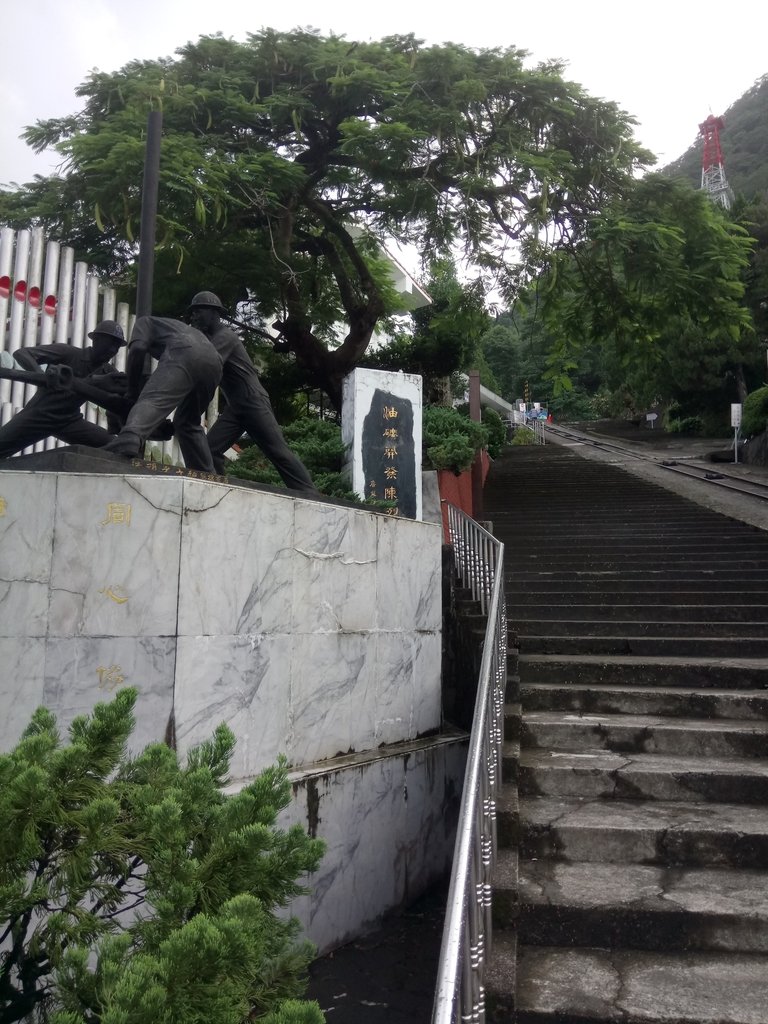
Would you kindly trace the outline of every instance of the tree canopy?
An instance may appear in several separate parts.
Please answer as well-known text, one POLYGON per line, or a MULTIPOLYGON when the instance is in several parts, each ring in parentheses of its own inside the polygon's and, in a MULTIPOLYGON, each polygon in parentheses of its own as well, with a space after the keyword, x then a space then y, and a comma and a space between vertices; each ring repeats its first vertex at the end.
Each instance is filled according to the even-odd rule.
POLYGON ((410 34, 361 43, 302 29, 286 33, 265 29, 240 42, 213 35, 185 44, 173 58, 132 62, 115 73, 93 72, 77 92, 86 102, 80 114, 37 123, 25 135, 35 149, 56 146, 63 158, 63 175, 40 179, 0 197, 0 217, 15 225, 35 221, 49 225, 84 257, 119 276, 135 262, 147 113, 162 108, 163 128, 158 229, 157 312, 176 313, 200 287, 213 289, 229 303, 251 300, 254 317, 274 318, 283 350, 293 353, 311 380, 338 402, 342 378, 366 350, 376 323, 396 305, 375 241, 394 239, 432 256, 460 248, 508 299, 523 273, 539 265, 542 249, 579 240, 589 217, 630 184, 636 170, 654 159, 633 142, 631 117, 563 78, 563 66, 555 62, 526 67, 526 52, 515 47, 475 50, 454 43, 426 46, 410 34))
MULTIPOLYGON (((610 387, 625 387, 639 406, 680 393, 711 390, 719 384, 728 365, 738 374, 742 365, 757 359, 757 341, 745 295, 744 276, 749 266, 752 242, 748 235, 702 192, 654 173, 643 178, 628 195, 608 203, 588 224, 585 241, 566 256, 556 258, 537 284, 537 299, 550 342, 549 371, 554 393, 571 388, 571 372, 577 368, 583 352, 599 345, 602 371, 610 387)), ((742 376, 741 401, 745 393, 742 376)))

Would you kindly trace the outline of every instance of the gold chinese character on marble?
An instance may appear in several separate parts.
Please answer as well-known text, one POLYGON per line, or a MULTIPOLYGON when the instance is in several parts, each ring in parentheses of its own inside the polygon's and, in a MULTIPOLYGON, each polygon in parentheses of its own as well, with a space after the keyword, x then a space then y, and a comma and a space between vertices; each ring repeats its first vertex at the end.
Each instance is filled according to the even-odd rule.
POLYGON ((386 429, 383 433, 382 437, 396 439, 398 438, 398 432, 396 428, 391 427, 391 428, 386 429))
POLYGON ((127 602, 128 596, 123 593, 123 587, 117 586, 101 588, 98 592, 118 604, 123 604, 127 602))
POLYGON ((399 514, 399 509, 396 507, 392 507, 394 508, 389 508, 386 510, 386 514, 392 516, 398 516, 399 514))
POLYGON ((0 497, 0 517, 5 516, 7 512, 7 503, 6 498, 0 497))
POLYGON ((397 490, 395 486, 391 486, 384 489, 384 500, 395 500, 397 497, 397 490))
POLYGON ((99 689, 111 692, 124 683, 125 679, 120 666, 113 664, 107 667, 99 666, 96 671, 99 679, 98 686, 99 689))
POLYGON ((384 448, 384 454, 385 458, 390 459, 394 459, 397 455, 397 448, 394 446, 388 446, 384 448))
POLYGON ((119 524, 130 525, 132 506, 126 503, 107 503, 107 517, 102 521, 101 525, 114 524, 119 524))
POLYGON ((398 412, 396 408, 391 406, 383 406, 383 419, 392 419, 397 418, 398 412))
POLYGON ((397 479, 398 475, 398 471, 396 467, 391 466, 387 466, 384 470, 384 474, 386 479, 391 480, 397 479))

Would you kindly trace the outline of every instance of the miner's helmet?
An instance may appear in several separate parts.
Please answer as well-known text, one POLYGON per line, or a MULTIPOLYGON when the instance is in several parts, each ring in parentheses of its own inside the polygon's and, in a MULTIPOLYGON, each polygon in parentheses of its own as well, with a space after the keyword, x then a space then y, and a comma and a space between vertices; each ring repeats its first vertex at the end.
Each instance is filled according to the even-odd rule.
POLYGON ((200 291, 192 299, 189 305, 189 309, 204 308, 214 309, 221 313, 226 313, 226 308, 216 294, 210 291, 200 291))
POLYGON ((87 335, 91 340, 95 340, 97 336, 111 338, 118 342, 120 347, 126 344, 123 328, 118 322, 111 320, 104 320, 97 324, 96 327, 87 335))

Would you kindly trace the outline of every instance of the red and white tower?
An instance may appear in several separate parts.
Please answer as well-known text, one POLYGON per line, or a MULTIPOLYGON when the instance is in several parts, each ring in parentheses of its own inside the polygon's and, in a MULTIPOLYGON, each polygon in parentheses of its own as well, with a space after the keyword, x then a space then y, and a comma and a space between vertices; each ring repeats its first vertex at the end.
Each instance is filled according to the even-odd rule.
POLYGON ((723 117, 716 117, 710 114, 708 118, 699 125, 699 131, 704 140, 702 166, 701 188, 707 192, 712 200, 729 210, 733 200, 733 193, 726 178, 720 141, 720 130, 724 125, 723 117))

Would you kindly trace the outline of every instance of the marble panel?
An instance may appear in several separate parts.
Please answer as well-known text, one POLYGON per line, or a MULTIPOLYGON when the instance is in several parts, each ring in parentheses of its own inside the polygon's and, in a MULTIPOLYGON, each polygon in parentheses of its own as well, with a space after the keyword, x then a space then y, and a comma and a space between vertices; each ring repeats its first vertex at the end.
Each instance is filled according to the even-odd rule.
POLYGON ((29 723, 33 713, 43 702, 45 666, 45 639, 38 637, 21 637, 17 638, 0 638, 0 737, 0 752, 6 752, 16 744, 29 723))
POLYGON ((312 632, 367 631, 372 628, 376 618, 377 515, 321 503, 297 502, 295 517, 295 560, 293 628, 296 633, 312 632))
POLYGON ((129 742, 131 752, 141 751, 147 744, 165 740, 173 709, 173 686, 176 639, 165 637, 78 637, 47 640, 43 700, 65 728, 78 715, 90 712, 96 703, 109 701, 118 688, 128 685, 138 690, 135 714, 137 724, 129 742))
POLYGON ((56 475, 15 472, 9 470, 0 475, 0 637, 46 636, 48 615, 48 584, 50 577, 56 497, 56 475))
POLYGON ((398 903, 394 865, 399 815, 405 812, 404 790, 395 783, 401 772, 390 758, 383 758, 353 770, 336 771, 310 780, 310 784, 293 784, 297 809, 310 803, 316 811, 317 835, 326 843, 326 852, 317 870, 306 880, 312 894, 302 903, 294 903, 291 910, 303 923, 306 933, 320 949, 332 948, 358 935, 377 920, 385 911, 398 903))
POLYGON ((322 954, 366 932, 387 912, 413 901, 435 882, 448 876, 451 863, 466 755, 466 737, 395 751, 385 749, 373 761, 330 767, 328 772, 292 773, 293 802, 281 815, 279 825, 299 824, 326 843, 326 851, 317 871, 306 879, 311 893, 293 902, 288 911, 300 920, 306 934, 322 954))
POLYGON ((52 569, 49 636, 168 636, 176 633, 182 482, 180 478, 62 474, 59 479, 52 569))
POLYGON ((414 736, 418 737, 439 729, 442 723, 442 636, 440 632, 419 634, 413 637, 414 662, 414 696, 412 726, 414 736))
POLYGON ((297 637, 294 645, 290 705, 290 761, 295 766, 323 760, 354 750, 359 751, 370 749, 375 741, 375 672, 376 650, 375 638, 367 634, 314 634, 297 637))
POLYGON ((288 728, 292 637, 253 635, 232 637, 179 637, 176 667, 175 724, 178 750, 183 754, 192 747, 210 738, 215 727, 223 721, 231 728, 237 740, 231 770, 233 778, 248 778, 274 762, 280 753, 290 757, 288 728))
POLYGON ((378 533, 377 627, 384 630, 437 631, 441 629, 442 613, 442 539, 440 527, 433 524, 409 522, 389 517, 377 516, 378 533))
POLYGON ((439 728, 441 720, 441 634, 411 634, 395 632, 377 634, 375 706, 375 745, 394 743, 410 739, 439 728))
POLYGON ((433 744, 415 752, 405 767, 405 784, 408 794, 407 811, 399 832, 399 857, 396 867, 400 888, 407 891, 409 886, 424 887, 437 877, 446 876, 450 873, 461 802, 469 738, 464 736, 453 740, 437 739, 433 744))
POLYGON ((186 636, 285 633, 290 631, 292 609, 294 508, 297 503, 290 497, 191 480, 186 480, 184 492, 184 523, 181 552, 179 635, 186 636))

